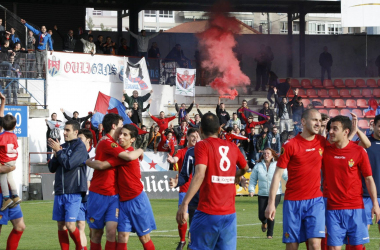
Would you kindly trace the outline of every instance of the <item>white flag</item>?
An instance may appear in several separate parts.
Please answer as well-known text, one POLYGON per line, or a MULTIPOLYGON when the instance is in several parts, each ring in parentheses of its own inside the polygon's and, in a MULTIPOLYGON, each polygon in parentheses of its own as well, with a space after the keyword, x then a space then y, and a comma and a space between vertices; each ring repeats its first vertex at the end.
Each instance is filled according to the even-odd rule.
POLYGON ((140 163, 140 169, 142 172, 157 171, 168 171, 169 169, 169 164, 167 161, 167 152, 156 152, 158 153, 150 152, 144 152, 144 156, 142 161, 140 163))
POLYGON ((341 0, 342 27, 371 27, 380 26, 380 20, 379 16, 380 10, 380 0, 341 0))
POLYGON ((124 83, 124 89, 143 90, 151 90, 152 88, 148 70, 147 67, 146 62, 144 57, 138 62, 134 64, 134 63, 129 62, 129 58, 125 56, 124 61, 124 70, 125 68, 123 81, 124 83))
POLYGON ((180 95, 190 96, 194 96, 195 92, 196 70, 194 69, 181 68, 177 68, 176 71, 176 89, 175 94, 180 95))

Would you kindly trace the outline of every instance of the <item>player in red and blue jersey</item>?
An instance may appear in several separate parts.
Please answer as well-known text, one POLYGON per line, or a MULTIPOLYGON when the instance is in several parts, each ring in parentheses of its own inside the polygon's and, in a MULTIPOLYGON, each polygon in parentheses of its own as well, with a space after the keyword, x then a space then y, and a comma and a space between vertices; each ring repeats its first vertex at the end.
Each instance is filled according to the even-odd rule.
POLYGON ((334 250, 340 250, 342 245, 349 242, 351 249, 363 249, 362 244, 369 243, 369 238, 367 226, 367 221, 362 197, 363 193, 361 176, 363 176, 370 197, 374 205, 372 209, 372 214, 375 213, 378 221, 380 218, 380 211, 375 183, 372 176, 372 172, 368 157, 365 150, 353 142, 349 141, 348 136, 352 127, 352 122, 347 116, 337 116, 332 118, 329 132, 330 140, 333 144, 326 147, 323 158, 323 166, 324 186, 328 188, 327 199, 327 207, 326 220, 327 232, 329 237, 327 242, 330 248, 334 250))
POLYGON ((197 143, 194 148, 195 162, 195 172, 189 188, 177 213, 177 223, 186 223, 188 216, 188 207, 191 200, 198 191, 200 195, 197 209, 194 215, 190 229, 191 239, 189 246, 191 250, 208 249, 230 250, 236 248, 237 229, 235 207, 235 197, 236 193, 235 182, 240 182, 240 179, 244 174, 248 168, 247 162, 235 143, 224 140, 218 138, 220 127, 218 117, 210 112, 202 116, 200 132, 204 135, 205 139, 197 143), (236 164, 239 168, 238 172, 236 169, 236 164))
POLYGON ((304 131, 292 139, 285 142, 281 150, 281 154, 277 162, 277 166, 272 181, 266 214, 267 218, 273 220, 276 212, 275 203, 275 197, 281 177, 285 168, 287 168, 289 178, 286 187, 283 209, 283 243, 286 243, 286 249, 298 249, 299 243, 308 241, 310 249, 320 249, 321 243, 321 238, 325 238, 325 208, 321 190, 320 189, 321 177, 320 173, 323 153, 326 142, 326 139, 318 134, 321 124, 321 115, 316 109, 309 109, 304 112, 301 119, 304 131))

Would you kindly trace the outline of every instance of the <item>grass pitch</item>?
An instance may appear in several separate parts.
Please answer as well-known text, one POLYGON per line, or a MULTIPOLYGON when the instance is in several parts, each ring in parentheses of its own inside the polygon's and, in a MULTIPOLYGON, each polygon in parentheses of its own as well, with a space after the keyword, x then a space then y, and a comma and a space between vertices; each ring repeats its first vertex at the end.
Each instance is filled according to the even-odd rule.
MULTIPOLYGON (((276 216, 276 221, 273 240, 266 239, 266 233, 262 232, 260 227, 261 223, 258 218, 258 210, 257 197, 236 197, 236 206, 238 230, 237 249, 242 250, 256 250, 279 249, 285 249, 285 245, 282 242, 282 202, 279 204, 276 216)), ((18 250, 29 250, 46 249, 51 250, 60 249, 58 241, 56 221, 52 221, 52 215, 53 201, 27 201, 22 203, 22 208, 26 226, 26 230, 21 239, 18 250)), ((151 233, 151 237, 155 245, 157 250, 174 250, 179 240, 175 217, 177 210, 177 200, 151 200, 157 226, 157 230, 151 233)), ((365 246, 368 250, 379 249, 380 236, 376 226, 371 226, 370 233, 371 242, 365 246)), ((10 222, 7 226, 3 226, 0 238, 0 249, 5 249, 7 237, 12 229, 10 222)), ((129 240, 128 247, 129 250, 135 250, 143 249, 136 235, 132 234, 129 240)), ((74 244, 70 238, 70 249, 75 249, 74 244)), ((301 244, 300 249, 306 249, 305 244, 301 244)), ((102 241, 104 247, 106 239, 104 235, 102 241)), ((87 236, 89 230, 86 226, 87 236)), ((88 238, 88 250, 90 244, 88 238)))

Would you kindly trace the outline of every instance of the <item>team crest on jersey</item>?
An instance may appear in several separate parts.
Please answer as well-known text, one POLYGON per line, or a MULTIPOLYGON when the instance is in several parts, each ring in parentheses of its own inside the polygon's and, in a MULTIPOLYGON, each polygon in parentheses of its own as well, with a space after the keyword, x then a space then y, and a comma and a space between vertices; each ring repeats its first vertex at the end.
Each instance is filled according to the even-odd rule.
POLYGON ((119 216, 119 209, 117 207, 116 210, 115 217, 118 218, 119 216))
POLYGON ((94 218, 90 218, 90 222, 93 223, 94 223, 95 219, 94 221, 94 218))
POLYGON ((323 151, 320 147, 319 149, 319 153, 321 157, 323 155, 323 151))
POLYGON ((118 145, 115 143, 111 143, 111 147, 114 148, 116 148, 118 145))
POLYGON ((350 159, 348 162, 349 167, 352 167, 353 166, 355 162, 354 163, 353 159, 350 159))
POLYGON ((287 233, 284 234, 285 238, 289 238, 290 234, 289 236, 289 233, 285 232, 287 233))
POLYGON ((284 147, 282 147, 281 150, 281 155, 283 155, 285 151, 284 147))

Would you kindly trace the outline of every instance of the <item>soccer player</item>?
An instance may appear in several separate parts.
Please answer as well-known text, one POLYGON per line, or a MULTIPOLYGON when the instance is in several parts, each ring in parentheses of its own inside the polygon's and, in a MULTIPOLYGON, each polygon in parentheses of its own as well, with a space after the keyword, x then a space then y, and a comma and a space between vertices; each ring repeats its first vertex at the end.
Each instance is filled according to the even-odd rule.
POLYGON ((277 166, 272 181, 266 213, 268 219, 274 220, 276 211, 275 204, 275 199, 281 177, 287 167, 289 178, 286 187, 283 208, 283 243, 286 243, 286 250, 298 249, 299 243, 307 241, 311 250, 320 249, 321 245, 321 238, 325 238, 325 208, 324 203, 320 189, 321 177, 321 167, 323 151, 326 143, 326 139, 318 134, 321 124, 321 114, 315 109, 308 109, 302 115, 301 121, 304 131, 292 139, 285 142, 281 150, 281 154, 277 162, 277 166))
POLYGON ((160 134, 167 129, 168 129, 169 123, 169 122, 173 120, 177 117, 178 113, 175 115, 174 116, 165 118, 165 113, 162 111, 161 110, 159 117, 160 118, 158 118, 154 116, 149 112, 149 116, 156 122, 159 127, 159 132, 160 134))
MULTIPOLYGON (((150 237, 150 232, 156 229, 156 226, 151 206, 148 198, 146 194, 143 190, 143 185, 141 181, 141 174, 139 162, 137 159, 129 161, 125 161, 116 157, 114 157, 102 162, 98 161, 91 162, 87 161, 90 166, 103 170, 112 167, 119 166, 118 171, 117 182, 119 187, 120 207, 120 215, 118 227, 118 237, 117 250, 126 250, 130 232, 136 232, 143 246, 144 250, 154 250, 155 247, 150 237)), ((137 128, 130 124, 125 124, 121 130, 119 138, 119 143, 123 150, 130 152, 134 151, 132 144, 136 139, 138 132, 137 128)), ((141 156, 144 151, 139 150, 141 156)))
MULTIPOLYGON (((87 190, 86 196, 83 197, 79 212, 77 219, 77 226, 80 232, 81 242, 83 249, 83 250, 87 250, 87 238, 85 232, 85 225, 87 210, 87 205, 88 191, 93 174, 94 169, 91 168, 87 166, 86 168, 87 190)), ((87 153, 88 151, 88 158, 92 158, 95 157, 95 148, 90 146, 93 139, 93 133, 88 129, 80 129, 78 134, 78 138, 82 140, 86 147, 87 153)))
MULTIPOLYGON (((116 168, 112 167, 105 170, 95 170, 92 178, 89 195, 87 203, 87 221, 91 230, 91 250, 101 250, 101 241, 104 226, 106 226, 106 238, 107 240, 105 250, 113 250, 117 247, 115 242, 118 219, 119 207, 118 187, 116 181, 116 168)), ((127 152, 121 147, 117 143, 118 136, 123 125, 123 118, 116 114, 110 113, 105 115, 102 122, 107 139, 99 141, 96 150, 96 160, 105 161, 110 158, 114 157, 118 157, 127 161, 136 159, 143 153, 142 148, 132 152, 127 152)))
POLYGON ((227 250, 236 249, 237 227, 235 208, 235 201, 236 189, 234 184, 239 181, 248 168, 247 162, 235 143, 224 140, 218 138, 220 131, 219 121, 216 115, 207 112, 202 118, 200 131, 203 135, 205 139, 197 143, 194 148, 195 162, 195 173, 188 190, 177 213, 177 223, 186 223, 188 216, 188 209, 189 203, 198 190, 200 190, 200 195, 198 207, 195 212, 190 230, 191 238, 189 248, 193 250, 204 249, 210 249, 227 250), (236 164, 240 168, 236 171, 236 164))
MULTIPOLYGON (((168 154, 168 158, 167 161, 172 164, 178 164, 178 173, 181 173, 185 157, 185 155, 188 150, 188 148, 194 147, 197 141, 198 133, 198 129, 192 128, 188 128, 187 131, 186 137, 187 141, 188 142, 186 147, 179 150, 178 150, 177 154, 173 157, 168 154)), ((180 241, 178 245, 176 250, 182 250, 186 244, 187 223, 178 223, 178 230, 180 238, 180 241)), ((190 177, 188 182, 180 186, 179 195, 178 207, 181 205, 182 201, 185 196, 187 191, 190 184, 191 177, 190 177)), ((176 178, 177 180, 178 183, 178 174, 176 178)))
POLYGON ((337 116, 332 118, 329 133, 332 144, 326 147, 323 157, 323 173, 325 184, 328 190, 326 221, 327 231, 329 236, 327 242, 331 250, 340 250, 343 244, 347 243, 347 238, 349 239, 350 249, 363 249, 362 244, 369 243, 369 236, 367 227, 367 223, 362 196, 363 193, 361 176, 365 178, 365 183, 373 204, 371 215, 375 214, 378 222, 380 218, 380 211, 375 183, 372 176, 372 172, 368 157, 365 150, 354 143, 349 141, 348 136, 352 127, 352 122, 347 116, 337 116))
POLYGON ((87 154, 86 147, 78 137, 79 122, 72 120, 66 122, 64 129, 64 135, 65 143, 61 146, 59 142, 50 138, 48 144, 52 149, 54 155, 48 165, 49 171, 55 174, 54 192, 55 192, 53 211, 53 220, 56 220, 58 225, 58 236, 60 245, 62 250, 69 250, 69 240, 67 232, 67 229, 76 246, 76 250, 82 250, 79 228, 76 227, 76 223, 83 195, 87 192, 87 182, 85 178, 81 178, 81 176, 86 176, 86 169, 84 163, 88 157, 87 154))

